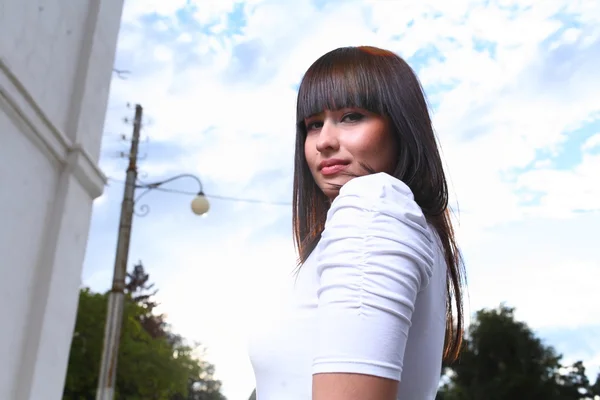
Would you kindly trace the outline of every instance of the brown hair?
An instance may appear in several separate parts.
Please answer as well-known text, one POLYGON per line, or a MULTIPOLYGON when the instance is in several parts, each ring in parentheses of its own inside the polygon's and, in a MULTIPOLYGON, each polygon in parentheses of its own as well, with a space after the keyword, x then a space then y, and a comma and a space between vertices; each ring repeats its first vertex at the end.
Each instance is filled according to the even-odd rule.
POLYGON ((447 267, 447 302, 446 337, 444 355, 446 361, 454 361, 459 353, 464 332, 463 301, 464 267, 460 251, 455 239, 448 203, 448 187, 426 100, 420 82, 411 67, 400 57, 389 51, 373 47, 346 47, 334 50, 324 55, 312 64, 304 76, 300 85, 297 101, 295 160, 293 192, 293 230, 295 243, 299 254, 299 265, 305 262, 320 240, 330 203, 313 179, 304 155, 304 145, 306 137, 305 119, 326 109, 331 110, 355 107, 388 117, 398 146, 398 159, 393 175, 409 187, 428 221, 435 229, 442 243, 447 267))

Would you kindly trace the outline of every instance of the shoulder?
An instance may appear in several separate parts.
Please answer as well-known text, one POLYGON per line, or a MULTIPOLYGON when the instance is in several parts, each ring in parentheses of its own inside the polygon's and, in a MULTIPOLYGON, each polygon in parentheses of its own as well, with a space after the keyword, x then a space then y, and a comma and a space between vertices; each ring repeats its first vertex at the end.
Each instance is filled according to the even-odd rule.
POLYGON ((352 179, 341 188, 339 194, 333 202, 329 212, 328 218, 330 218, 341 209, 350 207, 359 210, 384 214, 390 217, 401 220, 409 220, 418 225, 422 229, 427 229, 427 221, 420 207, 414 200, 414 196, 410 188, 402 181, 386 173, 376 173, 352 179))
MULTIPOLYGON (((360 252, 360 257, 374 257, 378 254, 388 254, 396 253, 403 257, 408 255, 420 266, 424 267, 425 275, 430 275, 435 258, 434 236, 426 218, 418 204, 414 200, 413 193, 407 185, 400 180, 384 173, 378 173, 352 179, 341 188, 339 194, 334 200, 329 210, 320 245, 324 255, 330 257, 334 254, 349 256, 354 251, 360 252)), ((390 260, 387 266, 394 267, 399 263, 390 260)))
POLYGON ((386 173, 381 172, 358 177, 353 179, 348 182, 341 188, 339 196, 344 196, 353 195, 360 196, 364 198, 375 199, 406 200, 414 201, 414 197, 410 188, 402 181, 386 173))
POLYGON ((409 187, 401 181, 387 174, 374 174, 353 179, 344 185, 331 206, 315 258, 318 281, 318 316, 317 343, 313 365, 313 373, 349 373, 376 376, 398 381, 402 373, 405 351, 419 294, 430 284, 435 270, 436 255, 429 226, 409 187))

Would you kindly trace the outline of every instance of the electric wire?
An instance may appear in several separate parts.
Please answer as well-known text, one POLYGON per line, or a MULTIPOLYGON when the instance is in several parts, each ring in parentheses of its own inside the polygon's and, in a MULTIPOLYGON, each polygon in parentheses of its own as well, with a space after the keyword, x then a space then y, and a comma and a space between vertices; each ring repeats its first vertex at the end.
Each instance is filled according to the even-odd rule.
MULTIPOLYGON (((228 201, 232 201, 249 203, 280 206, 289 206, 292 204, 289 202, 277 202, 255 199, 240 198, 227 196, 216 195, 206 194, 205 192, 204 196, 214 199, 228 201)), ((197 195, 198 193, 190 191, 181 190, 169 188, 157 187, 152 187, 152 190, 155 190, 169 193, 189 195, 197 195)), ((109 177, 108 180, 125 185, 124 181, 109 177)))

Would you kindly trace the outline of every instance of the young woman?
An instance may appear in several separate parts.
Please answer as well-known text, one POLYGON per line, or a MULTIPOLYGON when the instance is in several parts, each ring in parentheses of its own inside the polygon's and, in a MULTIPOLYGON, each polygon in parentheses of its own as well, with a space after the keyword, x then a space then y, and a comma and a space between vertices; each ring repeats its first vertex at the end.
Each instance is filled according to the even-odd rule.
POLYGON ((280 318, 253 343, 250 354, 256 378, 257 400, 434 400, 440 378, 442 359, 453 360, 459 352, 463 332, 462 285, 464 273, 459 251, 455 241, 448 206, 448 188, 426 101, 418 79, 408 64, 392 52, 372 47, 348 47, 334 50, 319 58, 305 74, 298 92, 293 211, 294 235, 300 263, 293 290, 280 318))

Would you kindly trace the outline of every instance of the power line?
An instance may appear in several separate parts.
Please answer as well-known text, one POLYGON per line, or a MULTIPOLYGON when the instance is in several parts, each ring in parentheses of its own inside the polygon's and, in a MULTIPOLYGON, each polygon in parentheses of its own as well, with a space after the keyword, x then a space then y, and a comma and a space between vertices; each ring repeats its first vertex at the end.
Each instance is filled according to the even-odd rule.
MULTIPOLYGON (((274 202, 262 200, 254 199, 247 199, 234 197, 215 195, 204 194, 207 198, 211 198, 219 200, 229 201, 244 202, 249 203, 270 205, 283 206, 289 206, 292 204, 288 202, 274 202)), ((153 190, 177 194, 192 195, 197 195, 197 193, 189 191, 168 188, 158 187, 154 187, 153 190)), ((121 184, 125 184, 125 182, 121 180, 116 179, 109 177, 108 180, 116 182, 121 184)))

